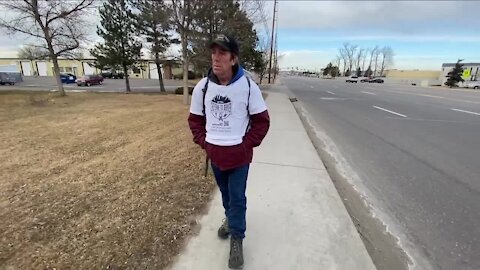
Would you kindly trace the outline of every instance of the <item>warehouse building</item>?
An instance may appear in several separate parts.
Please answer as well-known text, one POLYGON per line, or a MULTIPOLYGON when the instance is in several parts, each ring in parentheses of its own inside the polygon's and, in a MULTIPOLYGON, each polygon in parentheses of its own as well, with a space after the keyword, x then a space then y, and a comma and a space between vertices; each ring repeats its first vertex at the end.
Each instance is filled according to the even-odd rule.
MULTIPOLYGON (((54 71, 53 62, 49 60, 33 60, 14 58, 0 58, 0 67, 7 67, 11 69, 16 66, 16 71, 23 76, 54 76, 54 71)), ((96 68, 93 64, 95 59, 58 59, 59 67, 61 73, 70 73, 79 76, 95 74, 100 74, 102 71, 96 68)), ((156 65, 153 60, 141 59, 138 68, 129 69, 129 75, 131 78, 154 79, 158 79, 158 74, 156 65)), ((162 60, 161 70, 162 74, 165 79, 173 79, 173 75, 172 70, 176 68, 179 64, 174 60, 162 60)))

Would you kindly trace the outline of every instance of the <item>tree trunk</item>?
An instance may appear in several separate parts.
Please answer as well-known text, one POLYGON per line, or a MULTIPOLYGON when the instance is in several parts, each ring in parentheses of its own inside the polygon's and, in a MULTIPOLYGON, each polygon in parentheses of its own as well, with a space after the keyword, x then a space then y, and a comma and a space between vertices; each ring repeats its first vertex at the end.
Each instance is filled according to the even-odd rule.
POLYGON ((55 54, 52 43, 52 40, 48 31, 47 27, 44 31, 46 37, 47 45, 50 57, 52 60, 54 67, 54 75, 56 79, 60 97, 61 96, 65 96, 66 95, 62 82, 61 83, 60 73, 57 55, 55 54))
POLYGON ((185 105, 188 105, 189 103, 188 83, 188 64, 187 45, 187 36, 186 32, 182 32, 182 47, 183 67, 183 100, 185 105))
POLYGON ((362 67, 362 72, 365 72, 365 65, 366 55, 363 56, 362 67))
POLYGON ((159 81, 160 88, 160 92, 162 93, 166 93, 166 91, 164 85, 163 78, 161 70, 160 61, 159 53, 157 51, 155 54, 155 61, 157 69, 159 81))
POLYGON ((380 74, 380 76, 382 76, 385 68, 385 55, 383 55, 381 67, 380 74))
POLYGON ((54 67, 54 76, 55 76, 60 96, 66 96, 62 82, 61 83, 60 73, 57 56, 56 55, 51 53, 50 57, 51 56, 54 67))
POLYGON ((128 70, 126 65, 124 63, 123 65, 123 69, 125 78, 126 88, 126 93, 130 93, 131 92, 129 80, 128 70))
POLYGON ((374 76, 375 78, 377 70, 378 59, 378 55, 376 55, 375 60, 375 65, 373 77, 374 76))

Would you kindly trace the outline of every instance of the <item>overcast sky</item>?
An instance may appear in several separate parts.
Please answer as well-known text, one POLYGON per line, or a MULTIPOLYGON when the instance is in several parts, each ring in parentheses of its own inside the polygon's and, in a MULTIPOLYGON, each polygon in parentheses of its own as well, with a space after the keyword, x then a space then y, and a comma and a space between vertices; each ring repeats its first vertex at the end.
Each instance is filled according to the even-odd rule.
MULTIPOLYGON (((349 42, 366 49, 376 45, 392 47, 395 53, 393 69, 439 69, 444 62, 455 62, 459 57, 468 62, 480 62, 480 24, 478 20, 480 9, 480 1, 426 1, 422 2, 412 1, 367 1, 363 2, 351 1, 347 2, 335 1, 288 1, 280 0, 278 6, 278 44, 279 54, 284 55, 279 63, 282 68, 295 67, 313 69, 320 69, 335 57, 342 43, 349 42)), ((29 41, 21 38, 9 37, 0 33, 0 57, 15 57, 17 49, 29 41)), ((267 10, 272 10, 273 2, 267 0, 267 10)), ((92 27, 93 40, 96 40, 94 27, 92 27)), ((6 11, 0 10, 0 16, 4 16, 6 11)), ((271 20, 266 24, 271 28, 271 20)), ((176 52, 177 47, 169 52, 176 52)))

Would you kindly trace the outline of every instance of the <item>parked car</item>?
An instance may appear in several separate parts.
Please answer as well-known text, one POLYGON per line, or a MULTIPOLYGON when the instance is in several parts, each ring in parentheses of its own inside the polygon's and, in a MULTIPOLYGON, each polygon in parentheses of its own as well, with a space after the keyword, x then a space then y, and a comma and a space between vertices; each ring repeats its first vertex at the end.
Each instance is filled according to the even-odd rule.
POLYGON ((465 88, 469 88, 478 89, 480 88, 480 81, 465 81, 463 85, 465 88))
POLYGON ((370 78, 366 77, 363 77, 360 81, 360 82, 365 83, 365 82, 369 82, 370 78))
POLYGON ((375 79, 371 79, 367 82, 372 83, 384 83, 384 80, 379 78, 373 78, 375 79))
POLYGON ((14 85, 16 81, 14 77, 13 76, 9 76, 9 74, 5 73, 0 73, 0 85, 6 85, 4 84, 14 85))
POLYGON ((61 73, 60 76, 62 83, 66 83, 67 84, 71 83, 75 83, 77 78, 74 74, 68 73, 61 73))
MULTIPOLYGON (((183 78, 183 72, 181 73, 175 74, 174 73, 173 78, 176 80, 182 80, 183 78)), ((188 79, 190 80, 195 79, 195 74, 194 72, 189 70, 188 73, 188 79)))
POLYGON ((78 86, 89 86, 97 84, 102 84, 103 82, 103 77, 99 75, 87 75, 85 76, 81 77, 75 81, 78 86))
POLYGON ((346 78, 346 82, 353 83, 357 83, 358 81, 358 77, 356 76, 353 76, 349 77, 347 80, 346 78))
POLYGON ((120 72, 112 71, 108 71, 106 72, 102 72, 101 75, 103 78, 116 79, 123 79, 124 77, 124 73, 120 72))

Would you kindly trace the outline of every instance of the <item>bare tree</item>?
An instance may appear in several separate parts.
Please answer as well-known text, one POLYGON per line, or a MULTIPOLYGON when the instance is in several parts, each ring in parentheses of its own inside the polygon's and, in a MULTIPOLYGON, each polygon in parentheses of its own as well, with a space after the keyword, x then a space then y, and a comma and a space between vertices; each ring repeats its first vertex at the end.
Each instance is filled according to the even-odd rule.
POLYGON ((343 66, 343 73, 341 74, 345 74, 347 66, 348 56, 347 58, 347 53, 344 48, 339 48, 339 55, 338 57, 342 60, 343 66))
POLYGON ((0 19, 0 28, 6 29, 9 34, 21 34, 41 40, 43 44, 41 46, 49 52, 49 57, 52 61, 54 66, 54 71, 60 95, 64 97, 65 93, 60 77, 58 58, 70 53, 80 47, 81 42, 87 39, 87 29, 83 26, 86 24, 85 17, 90 6, 91 8, 95 0, 82 0, 74 1, 52 0, 48 1, 30 0, 5 0, 0 2, 0 7, 4 8, 13 14, 11 20, 0 19))
POLYGON ((193 29, 192 23, 194 20, 196 12, 200 8, 202 4, 209 4, 208 2, 202 3, 202 0, 187 0, 183 1, 179 0, 171 0, 171 8, 173 15, 173 19, 174 27, 177 32, 180 36, 182 49, 183 71, 183 79, 184 87, 183 96, 184 104, 189 104, 188 81, 188 74, 189 60, 188 47, 191 36, 193 29))
POLYGON ((269 21, 266 10, 265 9, 265 0, 258 0, 254 1, 250 0, 238 0, 239 3, 242 11, 244 11, 249 19, 255 24, 265 23, 269 21))
POLYGON ((393 64, 393 57, 394 53, 392 48, 390 46, 386 46, 382 48, 381 52, 381 56, 382 60, 381 61, 381 65, 380 76, 383 76, 384 74, 385 69, 390 65, 393 64))
POLYGON ((49 55, 49 54, 48 50, 46 50, 41 46, 30 44, 28 44, 20 49, 18 52, 18 56, 20 59, 37 60, 42 59, 46 59, 49 55))
POLYGON ((358 47, 358 45, 353 45, 347 42, 343 43, 343 51, 345 52, 349 67, 348 70, 352 71, 352 69, 354 62, 355 53, 358 47))
POLYGON ((376 53, 377 50, 379 49, 378 46, 376 46, 373 48, 367 50, 370 52, 369 64, 369 68, 373 67, 372 66, 372 62, 376 53))
POLYGON ((362 61, 362 71, 365 71, 365 63, 367 56, 369 53, 369 49, 366 49, 364 53, 363 52, 362 61))
POLYGON ((374 65, 374 70, 373 75, 376 76, 377 76, 378 59, 381 53, 381 51, 380 47, 376 46, 375 47, 374 53, 375 59, 374 57, 375 61, 374 63, 375 67, 374 65))
POLYGON ((268 36, 261 38, 259 38, 258 48, 259 50, 262 54, 261 63, 259 63, 260 68, 258 73, 259 79, 259 83, 261 84, 264 77, 267 71, 268 64, 269 58, 269 49, 270 47, 269 42, 270 40, 268 36))
POLYGON ((362 48, 360 48, 357 53, 357 54, 355 58, 356 58, 355 69, 358 69, 360 66, 361 59, 363 55, 364 49, 362 48))

